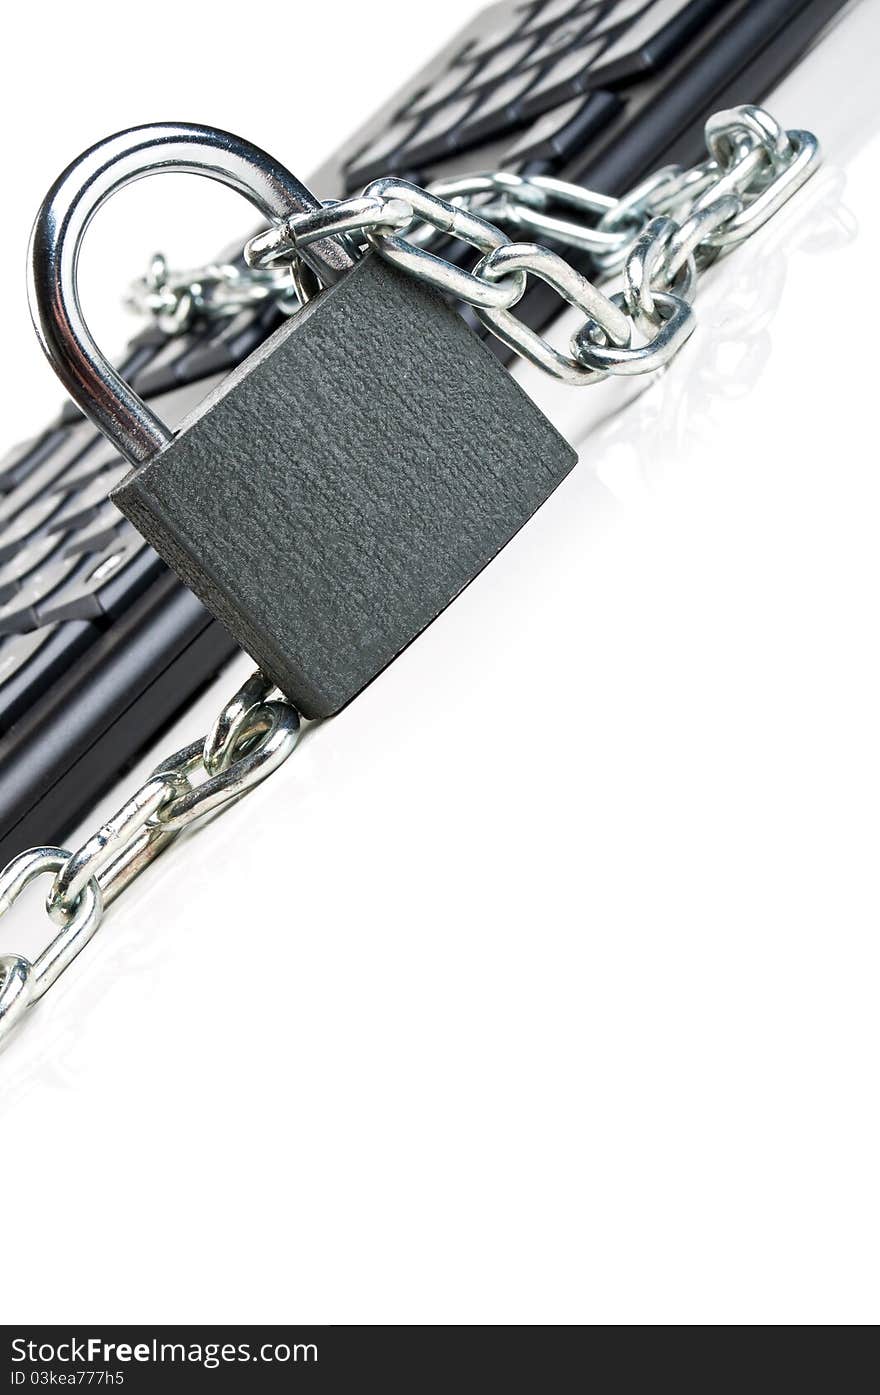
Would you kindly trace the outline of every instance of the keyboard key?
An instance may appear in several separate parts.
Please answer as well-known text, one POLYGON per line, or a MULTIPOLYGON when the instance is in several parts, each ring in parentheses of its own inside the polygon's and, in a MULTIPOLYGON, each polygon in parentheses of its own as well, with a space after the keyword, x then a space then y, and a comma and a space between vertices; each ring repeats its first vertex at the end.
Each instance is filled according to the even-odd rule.
POLYGON ((76 427, 64 429, 62 444, 54 448, 38 467, 32 470, 20 481, 16 487, 0 499, 0 529, 2 529, 34 501, 53 487, 64 474, 67 467, 80 456, 89 428, 85 422, 76 427))
MULTIPOLYGON (((276 329, 284 317, 273 302, 268 302, 255 313, 249 310, 229 321, 223 337, 224 344, 231 358, 231 366, 237 366, 266 339, 267 335, 276 329)), ((190 383, 194 380, 192 376, 192 364, 188 363, 181 372, 181 383, 190 383)), ((204 360, 199 360, 199 378, 204 377, 204 360)), ((208 372, 217 372, 216 368, 209 368, 208 372)))
POLYGON ((153 401, 157 396, 162 398, 211 374, 225 372, 236 365, 263 341, 280 320, 280 314, 273 304, 265 304, 256 310, 250 307, 195 334, 167 339, 167 351, 155 356, 144 372, 133 380, 133 385, 140 395, 153 401))
POLYGON ((58 481, 58 485, 72 492, 88 484, 111 468, 119 464, 122 458, 114 445, 101 435, 97 435, 89 445, 72 463, 58 481))
POLYGON ((37 608, 50 594, 70 580, 82 564, 79 559, 62 556, 39 567, 28 576, 14 594, 0 609, 0 634, 21 633, 40 627, 42 622, 37 608))
POLYGON ((101 550, 74 563, 76 573, 37 606, 37 615, 40 623, 45 624, 71 619, 92 619, 111 617, 135 598, 160 574, 164 565, 159 557, 131 525, 127 525, 108 541, 101 550))
POLYGON ((143 368, 129 379, 132 386, 138 394, 145 398, 150 398, 170 390, 179 385, 178 363, 190 352, 190 346, 184 337, 167 336, 164 348, 152 356, 143 368))
POLYGON ((590 32, 595 36, 604 35, 613 38, 616 31, 623 30, 625 25, 628 29, 641 13, 662 4, 665 0, 617 0, 595 18, 590 32))
POLYGON ((26 459, 39 445, 44 437, 38 435, 18 443, 7 452, 0 461, 0 489, 11 487, 14 482, 14 473, 22 460, 26 459))
POLYGON ((624 103, 616 94, 600 91, 577 97, 547 113, 534 124, 508 152, 508 162, 522 164, 540 162, 550 165, 561 165, 577 155, 588 140, 623 108, 624 103))
POLYGON ((64 503, 63 498, 49 494, 44 494, 36 499, 7 524, 0 535, 0 561, 4 561, 15 554, 26 540, 48 531, 53 518, 60 513, 64 503))
POLYGON ((588 91, 591 85, 590 66, 601 50, 601 40, 579 46, 563 55, 547 68, 533 85, 523 100, 523 110, 528 117, 537 116, 552 108, 588 91))
POLYGON ((65 537, 63 544, 65 555, 74 556, 103 549, 120 530, 124 525, 124 520, 117 507, 108 499, 91 518, 65 537))
POLYGON ((68 429, 59 427, 18 445, 7 454, 0 465, 0 490, 8 491, 14 489, 28 477, 41 463, 45 461, 64 440, 68 429))
POLYGON ((93 623, 80 621, 73 621, 0 639, 0 732, 5 732, 68 671, 75 659, 94 643, 99 633, 93 623))
POLYGON ((118 370, 123 378, 132 382, 148 365, 167 341, 167 337, 157 325, 150 325, 129 347, 130 351, 118 370))
POLYGON ((532 72, 524 71, 506 80, 480 100, 456 134, 456 150, 465 151, 474 146, 516 130, 526 119, 522 113, 521 99, 531 86, 534 79, 532 72))
POLYGON ((540 66, 553 61, 562 53, 588 40, 592 23, 585 23, 582 16, 581 21, 551 31, 529 55, 528 66, 540 66))
POLYGON ((723 0, 655 0, 646 13, 605 50, 592 72, 593 81, 603 84, 623 83, 637 79, 661 67, 677 54, 688 40, 703 27, 708 20, 722 8, 723 0))
MULTIPOLYGON (((189 384, 194 383, 211 374, 226 373, 240 361, 235 358, 228 336, 216 333, 209 338, 200 339, 194 347, 190 346, 177 364, 177 374, 189 384)), ((165 408, 159 414, 165 416, 165 408)))
POLYGON ((0 568, 0 605, 5 604, 15 593, 29 574, 45 563, 52 554, 61 551, 63 546, 56 535, 41 534, 33 538, 15 552, 0 568))
POLYGON ((406 108, 405 115, 419 119, 453 96, 474 78, 478 67, 474 65, 454 66, 447 69, 427 88, 423 91, 412 105, 406 108))
POLYGON ((508 76, 524 63, 534 45, 532 40, 526 40, 510 44, 494 53, 489 59, 478 68, 475 85, 479 85, 481 89, 486 86, 508 76))
POLYGON ((557 28, 571 17, 578 16, 591 8, 596 9, 600 8, 600 0, 593 0, 592 5, 582 0, 549 0, 544 4, 539 6, 523 29, 524 34, 537 33, 549 27, 557 28))
POLYGON ((4 524, 21 512, 24 507, 43 493, 69 493, 78 488, 83 475, 88 478, 99 471, 88 469, 84 463, 92 450, 100 451, 105 456, 119 458, 107 441, 87 422, 82 421, 75 426, 65 430, 64 439, 38 469, 34 471, 13 491, 0 500, 0 524, 4 524))
POLYGON ((457 126, 475 104, 475 97, 469 93, 446 104, 435 112, 418 130, 412 143, 399 152, 404 159, 415 150, 420 150, 426 145, 430 145, 438 140, 444 141, 444 148, 454 148, 445 144, 450 137, 454 141, 457 126))
POLYGON ((359 150, 345 168, 347 188, 361 187, 388 171, 393 155, 413 138, 418 122, 408 118, 383 129, 366 145, 359 150))
POLYGON ((502 48, 510 48, 524 31, 523 26, 523 16, 516 13, 506 19, 505 23, 497 27, 493 27, 485 33, 477 35, 469 41, 464 52, 468 62, 484 60, 487 56, 502 48))
POLYGON ((74 529, 91 519, 106 502, 109 491, 129 473, 131 466, 120 459, 119 464, 110 468, 86 486, 63 499, 61 509, 50 518, 47 525, 49 531, 55 533, 74 529))
POLYGON ((443 158, 459 148, 458 142, 464 119, 474 106, 477 99, 473 94, 440 107, 417 133, 412 144, 397 152, 392 161, 385 166, 383 173, 411 170, 418 171, 443 158))
POLYGON ((253 310, 248 310, 218 328, 215 324, 208 333, 199 334, 194 345, 188 338, 176 341, 177 346, 175 354, 151 367, 135 385, 138 392, 147 397, 165 397, 183 385, 194 383, 211 372, 227 372, 241 360, 233 352, 230 342, 232 336, 246 321, 251 327, 256 319, 253 310))
MULTIPOLYGON (((93 592, 94 598, 106 620, 112 620, 125 612, 135 598, 144 592, 167 570, 164 561, 148 546, 137 546, 131 543, 131 557, 126 556, 124 567, 112 559, 106 560, 96 571, 91 583, 95 588, 93 592)), ((138 543, 143 542, 137 534, 138 543)))

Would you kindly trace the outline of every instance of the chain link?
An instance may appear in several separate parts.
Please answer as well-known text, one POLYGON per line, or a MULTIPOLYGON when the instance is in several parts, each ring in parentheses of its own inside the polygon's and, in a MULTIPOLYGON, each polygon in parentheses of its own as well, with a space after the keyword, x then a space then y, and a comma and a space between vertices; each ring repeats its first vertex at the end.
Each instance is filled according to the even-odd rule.
POLYGON ((105 910, 193 821, 228 808, 285 761, 295 747, 299 732, 299 714, 260 671, 256 671, 223 709, 207 735, 164 760, 137 791, 76 852, 50 846, 28 850, 12 860, 0 874, 0 918, 6 913, 30 883, 42 875, 52 875, 45 908, 58 931, 34 962, 18 954, 0 956, 0 1040, 31 1005, 38 1001, 89 941, 100 926, 105 910))
POLYGON ((293 313, 300 305, 297 281, 289 265, 256 270, 224 263, 210 264, 196 270, 175 272, 169 269, 166 257, 160 252, 153 255, 146 274, 133 282, 125 298, 125 305, 141 316, 149 316, 160 330, 170 337, 186 332, 198 321, 209 322, 232 318, 242 310, 251 309, 271 299, 285 313, 293 313))
POLYGON ((693 332, 696 322, 691 308, 698 272, 757 229, 783 205, 817 167, 820 148, 810 132, 784 130, 766 110, 743 106, 711 116, 704 129, 709 158, 692 168, 664 166, 618 200, 551 177, 488 172, 441 180, 426 190, 399 178, 373 180, 361 197, 334 203, 315 213, 300 214, 251 239, 244 250, 247 263, 258 275, 283 261, 297 264, 301 247, 331 231, 353 236, 407 273, 472 306, 482 323, 514 351, 557 379, 573 385, 591 384, 608 376, 642 374, 667 364, 693 332), (566 353, 513 314, 530 274, 551 286, 565 303, 583 312, 586 321, 572 336, 566 353), (531 241, 511 241, 505 228, 589 253, 600 278, 623 273, 624 290, 608 297, 552 249, 531 241), (482 254, 471 270, 428 249, 439 233, 471 244, 482 254))
POLYGON ((446 178, 425 189, 395 176, 375 180, 357 197, 327 203, 315 211, 294 216, 251 238, 245 248, 246 268, 217 263, 193 272, 172 273, 160 255, 130 293, 130 301, 169 334, 179 333, 198 319, 223 318, 269 298, 288 314, 321 289, 301 258, 302 248, 329 236, 343 237, 386 258, 404 272, 473 307, 488 329, 521 356, 563 382, 582 386, 615 374, 643 373, 666 364, 692 333, 696 322, 690 309, 697 273, 761 227, 813 173, 819 161, 818 142, 810 132, 783 129, 766 110, 748 105, 713 114, 704 126, 708 158, 688 170, 673 164, 651 174, 618 199, 550 176, 493 171, 446 178), (566 353, 511 313, 524 294, 529 274, 549 284, 566 303, 584 311, 586 323, 573 334, 566 353), (625 294, 606 296, 555 251, 531 240, 512 241, 509 232, 520 238, 539 238, 589 255, 598 280, 623 274, 625 294), (444 236, 471 244, 478 255, 471 270, 431 249, 444 236), (643 342, 632 344, 633 330, 643 342))

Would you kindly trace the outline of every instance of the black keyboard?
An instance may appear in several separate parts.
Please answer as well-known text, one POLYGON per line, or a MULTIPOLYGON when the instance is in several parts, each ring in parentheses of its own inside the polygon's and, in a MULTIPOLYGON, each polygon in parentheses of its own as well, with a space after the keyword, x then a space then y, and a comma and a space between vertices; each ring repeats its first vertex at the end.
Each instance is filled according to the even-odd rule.
MULTIPOLYGON (((536 0, 487 8, 308 181, 322 199, 353 192, 383 173, 421 181, 485 168, 552 174, 617 195, 661 163, 693 163, 701 155, 703 122, 710 111, 739 102, 760 102, 840 7, 844 0, 536 0)), ((171 574, 107 498, 129 467, 70 403, 55 422, 0 461, 0 864, 29 845, 61 841, 92 804, 237 651, 233 640, 171 574)), ((172 426, 230 369, 243 360, 281 321, 272 306, 171 338, 152 327, 133 340, 121 370, 172 426)), ((518 307, 517 313, 542 328, 552 313, 552 293, 538 285, 518 307)))

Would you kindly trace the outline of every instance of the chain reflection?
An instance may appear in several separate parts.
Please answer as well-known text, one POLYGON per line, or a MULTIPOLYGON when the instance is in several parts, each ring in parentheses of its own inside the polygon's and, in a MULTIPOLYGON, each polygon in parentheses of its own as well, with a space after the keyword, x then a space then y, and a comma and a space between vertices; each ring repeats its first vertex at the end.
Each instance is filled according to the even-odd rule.
POLYGON ((595 462, 603 484, 615 495, 617 482, 649 490, 661 481, 665 462, 677 457, 686 443, 692 451, 695 442, 711 446, 724 426, 725 409, 728 403, 748 399, 765 372, 772 352, 772 325, 782 300, 792 263, 798 256, 831 256, 852 243, 858 234, 858 221, 844 203, 845 175, 842 169, 824 168, 786 211, 761 230, 761 243, 751 256, 725 258, 707 273, 703 298, 697 300, 698 330, 681 358, 620 398, 611 413, 589 423, 573 443, 595 462))

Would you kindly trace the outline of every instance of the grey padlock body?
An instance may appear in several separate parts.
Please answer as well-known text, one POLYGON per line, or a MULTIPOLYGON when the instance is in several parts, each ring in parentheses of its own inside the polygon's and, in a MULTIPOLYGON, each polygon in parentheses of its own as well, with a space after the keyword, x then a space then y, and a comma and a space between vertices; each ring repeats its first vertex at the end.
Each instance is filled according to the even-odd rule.
POLYGON ((112 495, 117 505, 306 717, 324 717, 337 711, 359 692, 455 598, 534 513, 574 465, 576 454, 497 360, 439 296, 370 254, 286 323, 199 406, 170 444, 128 476, 112 495))

